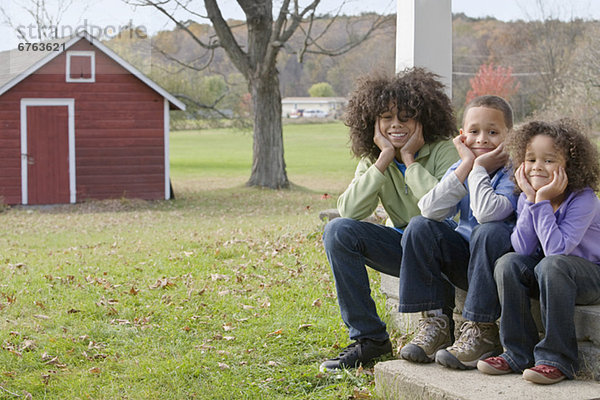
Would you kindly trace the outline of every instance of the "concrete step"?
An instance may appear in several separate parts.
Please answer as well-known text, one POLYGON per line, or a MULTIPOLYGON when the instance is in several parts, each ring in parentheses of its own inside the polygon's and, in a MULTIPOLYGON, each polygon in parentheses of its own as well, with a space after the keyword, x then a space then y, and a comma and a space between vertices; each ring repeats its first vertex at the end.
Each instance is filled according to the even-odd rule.
POLYGON ((388 400, 448 400, 452 399, 461 400, 479 400, 483 399, 504 400, 527 400, 531 399, 566 400, 600 400, 600 383, 592 380, 578 380, 564 381, 554 385, 547 386, 534 384, 524 380, 520 374, 514 374, 499 376, 486 375, 476 370, 460 371, 449 369, 436 364, 417 364, 402 360, 395 360, 377 363, 374 370, 377 397, 388 400))
MULTIPOLYGON (((398 300, 398 291, 399 283, 398 278, 380 273, 381 277, 381 290, 386 296, 388 309, 391 315, 393 327, 404 332, 409 333, 415 330, 420 316, 420 313, 403 314, 397 312, 398 300)), ((591 306, 576 306, 575 313, 575 323, 578 342, 590 342, 595 346, 600 347, 600 305, 593 305, 591 306)), ((457 292, 456 300, 455 319, 461 318, 462 306, 464 304, 465 292, 459 289, 457 292)), ((541 319, 539 316, 539 302, 532 300, 532 310, 542 332, 541 319)), ((600 368, 600 358, 598 361, 600 368)))

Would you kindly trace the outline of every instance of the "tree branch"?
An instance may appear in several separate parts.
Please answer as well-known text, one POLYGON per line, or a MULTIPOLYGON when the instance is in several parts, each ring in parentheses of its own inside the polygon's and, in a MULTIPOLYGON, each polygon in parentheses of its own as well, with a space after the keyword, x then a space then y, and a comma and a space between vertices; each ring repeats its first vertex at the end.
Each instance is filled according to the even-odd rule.
POLYGON ((215 112, 224 118, 229 119, 231 118, 216 108, 216 105, 226 96, 227 92, 224 93, 218 98, 214 101, 212 105, 208 105, 201 103, 185 94, 179 93, 174 94, 174 96, 181 99, 193 104, 198 108, 213 111, 215 112))
POLYGON ((250 78, 249 74, 251 69, 251 65, 248 56, 241 48, 237 42, 230 28, 224 19, 218 6, 215 0, 204 0, 205 7, 207 11, 208 16, 212 23, 216 33, 221 43, 221 47, 223 47, 238 70, 243 73, 248 80, 250 78))
MULTIPOLYGON (((176 24, 176 26, 189 34, 192 39, 202 47, 209 50, 214 49, 220 47, 220 43, 211 41, 210 43, 205 43, 198 37, 182 22, 178 20, 165 9, 162 5, 167 4, 171 1, 169 0, 156 1, 150 0, 138 0, 140 1, 123 0, 125 3, 136 6, 149 6, 153 7, 159 11, 169 19, 176 24)), ((177 5, 180 3, 176 1, 177 5)))
MULTIPOLYGON (((171 61, 172 61, 186 69, 189 69, 197 71, 203 71, 209 67, 214 58, 214 49, 209 49, 210 53, 209 60, 201 66, 197 67, 191 64, 185 62, 167 53, 155 45, 153 43, 152 48, 157 51, 166 58, 171 61)), ((201 55, 194 60, 198 60, 203 57, 201 55)))

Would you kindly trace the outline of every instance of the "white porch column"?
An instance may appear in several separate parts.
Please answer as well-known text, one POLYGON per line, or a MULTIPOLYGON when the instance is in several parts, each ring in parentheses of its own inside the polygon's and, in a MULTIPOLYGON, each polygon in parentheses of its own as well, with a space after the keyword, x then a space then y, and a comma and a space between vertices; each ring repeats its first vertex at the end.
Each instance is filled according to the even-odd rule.
MULTIPOLYGON (((446 88, 447 95, 451 98, 452 90, 452 25, 451 0, 397 0, 396 72, 414 66, 424 67, 439 75, 446 88)), ((399 282, 398 278, 381 273, 381 290, 387 297, 386 305, 390 311, 391 325, 403 332, 412 332, 417 329, 420 313, 403 314, 398 312, 399 282)), ((458 299, 455 320, 459 319, 464 297, 458 299)), ((455 325, 460 327, 460 321, 455 325)))
POLYGON ((441 76, 449 97, 451 97, 452 79, 452 23, 451 0, 397 0, 396 72, 408 67, 418 66, 424 67, 441 76))

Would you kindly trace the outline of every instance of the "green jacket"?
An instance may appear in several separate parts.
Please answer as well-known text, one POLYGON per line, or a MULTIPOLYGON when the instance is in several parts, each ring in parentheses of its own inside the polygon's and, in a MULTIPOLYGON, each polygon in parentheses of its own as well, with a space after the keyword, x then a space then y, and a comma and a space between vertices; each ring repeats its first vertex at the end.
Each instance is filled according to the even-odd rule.
POLYGON ((337 203, 338 210, 341 216, 358 220, 366 218, 374 212, 380 201, 389 217, 387 224, 399 228, 405 227, 413 216, 420 215, 420 210, 417 205, 418 201, 438 183, 450 166, 458 160, 458 154, 451 140, 446 140, 430 144, 425 144, 419 151, 415 162, 406 169, 404 176, 393 161, 383 174, 377 169, 371 161, 365 158, 361 159, 356 169, 354 178, 347 189, 339 197, 337 203))

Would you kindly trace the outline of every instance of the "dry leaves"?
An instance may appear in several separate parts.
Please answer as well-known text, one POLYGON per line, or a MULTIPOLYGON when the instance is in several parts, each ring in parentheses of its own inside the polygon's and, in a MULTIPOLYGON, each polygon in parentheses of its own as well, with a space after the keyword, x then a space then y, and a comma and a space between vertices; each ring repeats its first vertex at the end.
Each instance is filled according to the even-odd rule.
POLYGON ((162 279, 158 279, 155 283, 148 288, 153 289, 165 289, 170 287, 175 286, 175 283, 170 280, 169 278, 165 278, 163 277, 162 279))

